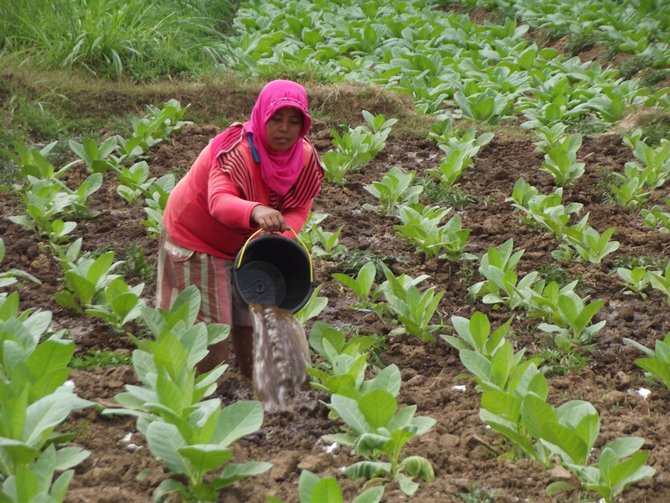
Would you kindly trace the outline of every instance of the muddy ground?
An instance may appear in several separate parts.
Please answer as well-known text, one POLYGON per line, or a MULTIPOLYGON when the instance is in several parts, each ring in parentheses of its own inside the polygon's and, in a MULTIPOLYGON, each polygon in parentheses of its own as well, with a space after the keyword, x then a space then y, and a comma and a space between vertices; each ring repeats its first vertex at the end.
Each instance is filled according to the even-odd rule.
MULTIPOLYGON (((649 346, 670 331, 669 300, 657 290, 649 290, 647 299, 627 294, 613 272, 616 266, 635 256, 667 260, 670 236, 647 228, 639 215, 612 204, 605 188, 612 171, 619 171, 634 157, 617 134, 586 136, 578 156, 586 165, 586 174, 564 193, 563 201, 581 202, 590 214, 589 223, 600 231, 614 225, 621 248, 598 265, 580 262, 558 263, 549 254, 558 246, 553 236, 519 222, 519 215, 506 200, 519 176, 544 191, 552 190, 552 179, 539 169, 542 159, 527 134, 499 132, 480 152, 474 165, 463 177, 459 187, 469 200, 453 209, 461 215, 464 227, 471 229, 467 252, 478 255, 510 238, 525 252, 518 268, 519 275, 535 269, 564 282, 578 278, 581 295, 606 301, 598 317, 607 321, 582 369, 560 371, 556 360, 548 371, 551 404, 558 405, 569 399, 587 399, 598 409, 602 423, 598 446, 618 436, 642 436, 656 475, 626 490, 622 502, 666 501, 670 494, 670 391, 648 380, 633 361, 641 354, 623 343, 622 338, 631 338, 649 346), (642 387, 652 390, 645 400, 636 391, 642 387)), ((597 501, 579 490, 575 481, 560 470, 546 471, 532 461, 508 459, 502 437, 486 428, 478 417, 480 396, 455 352, 443 339, 430 344, 408 336, 389 337, 379 354, 380 364, 398 364, 404 377, 400 397, 403 404, 417 404, 419 414, 436 418, 434 430, 408 444, 407 453, 420 453, 433 463, 437 480, 422 484, 412 500, 424 503, 462 501, 597 501), (573 484, 573 490, 553 499, 545 495, 545 486, 561 478, 573 484)), ((429 284, 445 292, 435 321, 445 323, 444 333, 451 333, 449 316, 470 316, 476 309, 486 313, 496 326, 512 315, 509 311, 466 300, 467 288, 480 279, 475 262, 427 259, 394 234, 395 218, 382 216, 363 207, 376 201, 363 187, 396 165, 426 178, 425 170, 434 166, 442 153, 434 142, 425 138, 391 134, 385 150, 361 172, 349 175, 343 188, 326 181, 313 209, 329 215, 322 225, 330 231, 343 226, 341 240, 353 258, 363 253, 383 259, 396 274, 430 275, 429 284)), ((305 392, 291 410, 266 416, 261 432, 235 444, 236 461, 261 460, 274 464, 268 473, 240 482, 221 494, 221 502, 262 502, 267 493, 296 503, 300 471, 307 468, 321 476, 339 475, 339 470, 355 460, 345 448, 327 453, 321 435, 338 432, 339 424, 327 419, 327 412, 315 392, 305 392)), ((167 476, 160 463, 152 457, 139 434, 132 435, 133 451, 122 439, 136 430, 132 418, 106 418, 91 409, 74 414, 63 428, 78 433, 75 442, 91 451, 90 457, 77 468, 67 499, 70 503, 99 502, 149 503, 153 489, 167 476)), ((80 316, 57 305, 52 296, 61 289, 61 272, 55 259, 33 234, 2 218, 0 231, 8 250, 1 269, 22 268, 42 281, 39 287, 24 282, 19 285, 22 309, 37 308, 53 312, 53 328, 66 328, 76 342, 79 357, 94 349, 130 354, 133 342, 92 318, 80 316)), ((91 206, 101 212, 95 219, 79 222, 76 232, 87 250, 114 249, 118 260, 142 252, 149 270, 155 266, 157 241, 146 236, 142 206, 130 206, 116 195, 114 179, 108 172, 104 187, 91 197, 91 206)), ((315 260, 316 279, 329 302, 319 319, 355 333, 388 335, 394 327, 371 314, 351 309, 354 297, 331 278, 332 272, 354 273, 338 260, 315 260)), ((182 173, 223 124, 192 124, 152 150, 148 159, 153 177, 172 172, 182 173)), ((126 384, 137 382, 131 366, 110 364, 72 372, 78 395, 109 405, 126 384)), ((513 340, 517 349, 526 347, 530 354, 539 354, 553 346, 547 335, 537 329, 538 322, 515 312, 513 340)), ((249 383, 238 373, 234 360, 217 393, 225 404, 252 396, 249 383)), ((321 154, 332 147, 329 129, 317 119, 311 137, 321 154)), ((2 193, 0 207, 4 216, 21 213, 19 203, 8 193, 2 193)), ((352 103, 352 126, 360 120, 359 109, 380 113, 372 103, 352 103)), ((407 500, 397 488, 388 484, 384 501, 399 502, 407 500)), ((140 283, 140 267, 125 270, 128 284, 140 283)), ((341 480, 349 499, 361 485, 341 480)), ((148 300, 154 295, 155 279, 148 278, 144 292, 148 300)), ((665 189, 655 191, 649 205, 664 202, 665 189)), ((81 167, 69 175, 73 184, 85 174, 81 167)), ((239 109, 239 98, 230 93, 231 108, 239 109)), ((327 97, 320 100, 320 106, 328 107, 327 97)))

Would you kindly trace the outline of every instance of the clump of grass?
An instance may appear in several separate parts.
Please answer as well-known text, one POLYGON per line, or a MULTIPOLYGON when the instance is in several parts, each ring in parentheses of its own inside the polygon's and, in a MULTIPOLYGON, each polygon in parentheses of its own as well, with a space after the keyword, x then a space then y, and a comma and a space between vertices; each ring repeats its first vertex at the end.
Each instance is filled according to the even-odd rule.
POLYGON ((89 72, 97 76, 113 78, 127 76, 134 80, 149 81, 165 77, 170 78, 195 75, 212 65, 212 60, 222 57, 223 30, 228 30, 239 3, 220 0, 201 2, 193 0, 168 0, 157 2, 146 0, 128 0, 121 3, 102 0, 23 0, 19 2, 1 2, 0 7, 0 40, 4 41, 1 48, 7 53, 20 53, 34 63, 46 68, 72 68, 89 72))
POLYGON ((653 113, 655 114, 650 114, 644 118, 644 122, 640 125, 642 132, 642 136, 648 145, 658 145, 661 139, 666 139, 670 138, 670 114, 664 113, 653 113))
POLYGON ((656 86, 662 82, 670 78, 670 69, 666 68, 660 69, 649 68, 643 72, 641 76, 641 80, 644 85, 652 88, 656 86))
POLYGON ((125 354, 117 352, 96 350, 93 350, 82 356, 75 356, 70 363, 70 368, 82 370, 92 367, 97 367, 113 365, 130 365, 132 362, 132 358, 129 354, 125 354))
POLYGON ((125 250, 123 259, 124 263, 121 267, 120 272, 127 277, 136 277, 144 281, 151 281, 155 276, 155 267, 146 260, 144 250, 134 243, 125 250))
POLYGON ((566 353, 554 348, 548 348, 539 355, 542 361, 541 370, 547 377, 558 376, 563 376, 569 374, 577 374, 586 366, 591 362, 588 356, 573 351, 566 353))
POLYGON ((590 49, 600 42, 601 40, 597 33, 592 32, 578 33, 580 32, 571 34, 567 43, 566 48, 572 55, 577 55, 582 51, 590 49))
POLYGON ((421 195, 426 198, 431 204, 450 206, 461 209, 474 202, 475 198, 466 192, 459 186, 447 187, 428 178, 422 178, 419 182, 424 188, 421 195))
POLYGON ((493 492, 487 488, 483 487, 476 483, 475 483, 469 488, 468 492, 462 492, 457 494, 458 498, 462 501, 466 503, 491 503, 497 500, 497 495, 493 492))
POLYGON ((652 62, 651 57, 640 55, 636 55, 625 59, 618 65, 619 74, 621 77, 627 80, 631 78, 640 71, 650 67, 652 62))
POLYGON ((664 269, 667 262, 667 258, 663 257, 637 256, 621 256, 612 261, 611 271, 615 271, 619 268, 633 269, 637 267, 642 267, 649 270, 652 269, 664 269))

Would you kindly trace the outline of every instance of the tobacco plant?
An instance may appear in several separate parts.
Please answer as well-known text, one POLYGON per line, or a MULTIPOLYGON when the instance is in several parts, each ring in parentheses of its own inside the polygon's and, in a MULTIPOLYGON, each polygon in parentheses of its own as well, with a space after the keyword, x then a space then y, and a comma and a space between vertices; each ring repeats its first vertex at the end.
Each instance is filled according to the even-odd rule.
POLYGON ((652 287, 666 295, 667 301, 670 305, 670 262, 668 262, 663 270, 653 271, 649 271, 649 277, 652 287))
POLYGON ((620 267, 615 270, 617 275, 628 290, 644 298, 648 297, 644 290, 650 285, 650 276, 646 268, 641 266, 637 266, 630 269, 624 267, 620 267))
POLYGON ((450 320, 456 332, 457 336, 441 334, 440 336, 453 347, 459 351, 464 349, 468 349, 480 354, 486 358, 490 358, 504 342, 504 338, 507 334, 510 328, 513 318, 509 319, 492 333, 490 332, 491 326, 488 317, 483 313, 475 311, 469 320, 466 318, 458 316, 452 316, 450 320))
POLYGON ((86 306, 85 311, 87 315, 93 316, 101 319, 108 323, 115 331, 122 332, 124 325, 140 317, 143 306, 145 306, 145 301, 140 297, 144 288, 144 282, 133 287, 129 286, 122 277, 117 277, 110 282, 96 297, 90 305, 86 306))
MULTIPOLYGON (((646 225, 652 228, 657 227, 662 233, 670 233, 670 212, 664 211, 662 207, 658 205, 655 205, 649 209, 641 209, 641 215, 646 225)), ((664 202, 666 206, 670 206, 670 198, 664 202)))
POLYGON ((565 462, 565 466, 576 475, 585 489, 597 493, 608 503, 614 502, 621 493, 629 486, 645 478, 654 477, 655 469, 645 464, 649 456, 648 452, 640 452, 645 440, 638 437, 619 437, 608 443, 601 449, 597 463, 575 465, 565 462))
MULTIPOLYGON (((307 470, 303 470, 300 475, 298 491, 299 493, 299 503, 320 503, 324 502, 333 503, 344 503, 342 491, 337 481, 334 477, 325 477, 321 478, 307 470)), ((378 503, 384 495, 384 486, 377 486, 366 489, 354 498, 351 503, 378 503)), ((285 503, 281 500, 273 496, 266 496, 267 503, 285 503)))
POLYGON ((168 196, 174 187, 176 182, 174 175, 169 174, 161 177, 151 184, 145 194, 145 206, 144 210, 147 216, 144 225, 147 230, 149 236, 157 239, 161 234, 163 227, 163 215, 167 202, 168 196))
POLYGON ((589 214, 587 213, 580 222, 565 229, 563 240, 560 246, 561 250, 554 253, 556 258, 563 259, 572 257, 574 251, 579 259, 587 261, 594 264, 600 264, 603 258, 619 249, 621 243, 610 239, 616 230, 616 227, 611 227, 600 233, 594 228, 587 224, 589 214))
POLYGON ((616 202, 623 207, 631 209, 635 209, 643 205, 648 199, 651 193, 651 189, 640 176, 638 168, 629 162, 624 168, 624 173, 613 172, 617 183, 608 184, 608 187, 616 202))
POLYGON ((367 125, 358 126, 354 128, 349 127, 341 136, 335 129, 331 131, 334 149, 326 152, 321 158, 325 173, 327 179, 338 185, 343 185, 346 177, 349 173, 359 171, 381 152, 385 146, 387 138, 391 131, 391 127, 396 123, 397 119, 387 119, 382 115, 374 116, 366 110, 361 111, 367 125))
POLYGON ((73 411, 91 406, 93 403, 76 396, 72 382, 67 382, 70 372, 69 364, 74 354, 74 342, 66 338, 65 330, 54 332, 49 329, 52 313, 48 311, 19 311, 19 293, 14 292, 6 296, 0 296, 0 372, 3 377, 0 393, 0 500, 15 503, 38 501, 63 502, 69 484, 74 474, 74 467, 88 457, 89 452, 81 448, 67 445, 73 438, 56 430, 73 411))
POLYGON ((351 479, 380 479, 396 482, 405 494, 412 495, 419 487, 417 480, 430 481, 434 480, 434 473, 431 463, 423 457, 417 455, 401 458, 401 453, 404 447, 410 440, 427 432, 434 426, 435 420, 429 417, 415 416, 416 405, 399 408, 397 400, 392 393, 383 389, 373 389, 356 399, 336 394, 331 396, 331 401, 329 405, 349 428, 349 432, 323 436, 324 440, 351 447, 354 454, 367 459, 356 463, 345 469, 344 474, 351 479))
POLYGON ((413 171, 406 173, 398 166, 394 166, 391 170, 384 175, 381 181, 376 181, 364 186, 365 190, 375 197, 379 202, 380 211, 382 215, 391 215, 396 214, 400 205, 409 205, 418 203, 420 194, 423 190, 423 186, 419 185, 411 185, 415 178, 415 172, 413 171))
POLYGON ((527 220, 538 223, 555 234, 560 241, 563 237, 572 215, 578 213, 582 208, 583 204, 571 202, 566 205, 562 205, 563 188, 559 187, 550 194, 541 194, 537 189, 521 178, 516 181, 511 197, 506 200, 513 203, 512 206, 522 211, 527 220))
POLYGON ((93 212, 87 211, 86 204, 88 197, 97 191, 102 186, 102 174, 94 173, 87 178, 76 190, 72 190, 62 182, 54 178, 46 179, 37 179, 29 175, 26 182, 21 188, 21 197, 26 211, 26 215, 9 216, 10 221, 36 232, 41 236, 51 238, 53 242, 61 242, 62 238, 71 232, 77 224, 73 222, 63 222, 59 217, 85 216, 94 216, 93 212), (60 223, 55 223, 58 219, 60 223))
POLYGON ((370 307, 375 303, 372 295, 373 291, 372 289, 374 282, 377 270, 374 263, 370 261, 360 268, 355 277, 350 276, 342 273, 333 273, 332 278, 339 283, 348 288, 355 294, 358 300, 353 307, 357 308, 366 309, 370 307))
POLYGON ((577 161, 577 153, 582 143, 582 136, 577 134, 573 134, 564 137, 546 147, 545 157, 541 167, 542 170, 550 174, 553 178, 555 183, 560 186, 565 186, 570 185, 584 174, 585 168, 585 164, 577 161))
POLYGON ((103 173, 111 169, 118 170, 118 161, 113 156, 118 147, 118 137, 112 136, 103 141, 99 146, 92 138, 84 138, 81 143, 71 139, 68 143, 70 148, 80 159, 84 161, 89 171, 95 173, 103 173))
MULTIPOLYGON (((478 136, 474 128, 467 129, 460 137, 449 127, 440 125, 431 132, 431 138, 435 140, 440 148, 445 154, 438 167, 434 168, 429 168, 426 172, 436 178, 442 186, 449 188, 455 185, 460 179, 465 171, 473 165, 474 159, 481 147, 489 143, 493 138, 493 133, 484 133, 478 136)), ((445 120, 444 124, 449 124, 445 120)))
POLYGON ((306 304, 299 310, 295 314, 296 320, 304 326, 307 322, 309 320, 318 316, 328 304, 328 298, 319 295, 322 285, 320 285, 315 288, 306 304))
POLYGON ((471 231, 462 227, 460 215, 456 214, 444 224, 441 223, 453 209, 436 206, 431 207, 419 204, 412 206, 400 206, 399 211, 399 217, 403 224, 393 226, 397 233, 420 251, 431 257, 443 257, 449 260, 456 260, 461 257, 467 244, 467 240, 471 231))
POLYGON ((558 285, 552 282, 542 293, 542 305, 551 310, 549 318, 552 323, 541 323, 538 328, 546 332, 555 334, 554 341, 558 348, 568 351, 575 346, 588 346, 594 338, 606 324, 605 320, 596 323, 592 323, 593 318, 606 303, 601 299, 588 303, 571 289, 559 291, 558 285), (550 287, 553 291, 553 295, 547 293, 550 287))
POLYGON ((383 266, 383 270, 387 280, 379 286, 387 305, 400 324, 399 328, 396 332, 405 332, 418 337, 425 341, 434 341, 434 332, 439 329, 440 325, 431 325, 431 321, 445 292, 441 291, 437 292, 435 287, 430 287, 422 292, 414 285, 420 277, 416 279, 396 277, 388 267, 383 266))
POLYGON ((226 370, 227 365, 220 365, 202 375, 197 373, 197 364, 206 356, 208 345, 224 340, 228 334, 228 327, 220 324, 206 324, 196 321, 202 297, 196 287, 189 287, 180 293, 170 310, 144 308, 142 312, 143 321, 152 333, 153 339, 134 339, 137 348, 133 353, 133 366, 142 386, 127 385, 126 390, 115 397, 122 409, 107 409, 104 414, 125 414, 137 417, 137 428, 146 438, 150 451, 178 477, 164 480, 155 490, 154 497, 158 499, 169 494, 176 494, 185 499, 195 499, 201 501, 218 501, 220 491, 240 479, 267 471, 271 464, 253 461, 241 464, 229 463, 233 455, 232 444, 239 439, 258 430, 263 422, 263 407, 258 401, 238 401, 222 409, 219 398, 208 398, 215 392, 218 380, 226 370))
POLYGON ((311 229, 310 236, 310 240, 312 243, 311 252, 314 257, 335 259, 341 257, 347 253, 347 247, 340 242, 340 236, 344 227, 341 226, 331 232, 324 229, 320 226, 311 229))
POLYGON ((624 342, 643 352, 645 357, 636 359, 634 363, 651 375, 665 386, 670 389, 670 332, 668 332, 662 340, 657 340, 653 350, 629 338, 624 338, 624 342))
POLYGON ((59 305, 81 312, 87 307, 92 305, 98 294, 103 291, 111 282, 121 276, 112 272, 121 265, 122 261, 114 262, 114 252, 110 251, 95 257, 89 252, 80 255, 82 241, 79 237, 68 249, 65 255, 61 256, 60 261, 64 273, 65 287, 53 297, 59 305))
POLYGON ((498 247, 490 247, 480 260, 479 272, 485 279, 472 285, 468 289, 468 296, 472 299, 481 298, 485 304, 504 304, 513 309, 529 306, 533 292, 542 281, 537 271, 531 271, 520 279, 517 275, 515 270, 517 264, 525 250, 520 250, 513 253, 513 239, 509 239, 498 247))
MULTIPOLYGON (((378 343, 378 338, 373 336, 357 336, 351 337, 346 340, 342 332, 323 322, 315 322, 310 335, 309 344, 317 353, 321 357, 322 361, 306 370, 312 378, 311 386, 315 389, 332 395, 336 394, 356 399, 373 389, 383 389, 395 396, 399 393, 401 382, 400 369, 395 365, 390 365, 377 372, 371 378, 365 379, 368 372, 368 358, 372 348, 378 343)), ((332 408, 329 412, 329 418, 336 419, 337 415, 332 408)))

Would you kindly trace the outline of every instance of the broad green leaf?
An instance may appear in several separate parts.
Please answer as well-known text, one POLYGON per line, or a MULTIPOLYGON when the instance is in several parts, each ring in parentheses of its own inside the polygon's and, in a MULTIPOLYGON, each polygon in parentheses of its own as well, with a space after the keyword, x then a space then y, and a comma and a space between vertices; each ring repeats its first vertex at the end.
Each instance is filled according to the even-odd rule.
POLYGON ((242 400, 234 403, 222 409, 219 419, 216 433, 212 441, 217 442, 222 446, 227 447, 237 440, 245 436, 255 432, 261 427, 264 415, 261 403, 257 401, 246 401, 242 400))
POLYGON ((187 446, 185 441, 179 432, 176 426, 162 421, 153 421, 147 428, 146 435, 148 446, 152 454, 165 463, 168 469, 176 473, 188 475, 190 474, 189 470, 184 458, 179 454, 179 450, 187 446))
POLYGON ((344 471, 345 476, 352 479, 357 479, 364 478, 369 480, 381 476, 388 474, 391 468, 391 463, 384 462, 362 461, 348 466, 344 471))
POLYGON ((30 445, 41 447, 42 442, 46 440, 45 434, 49 433, 52 429, 65 420, 71 411, 91 406, 93 403, 78 397, 68 390, 61 388, 53 393, 42 398, 30 405, 27 410, 25 427, 24 428, 24 440, 30 445))
POLYGON ((336 503, 342 503, 342 492, 335 478, 331 477, 327 477, 318 481, 312 492, 311 497, 311 502, 336 503))
POLYGON ((205 473, 211 470, 218 468, 232 458, 233 454, 230 449, 211 444, 198 444, 194 445, 188 445, 177 450, 180 455, 189 460, 195 469, 201 473, 205 473))
POLYGON ((378 486, 376 487, 372 487, 364 491, 355 498, 351 503, 379 503, 383 497, 384 491, 384 486, 378 486))
POLYGON ((426 459, 420 456, 409 456, 402 461, 401 465, 411 476, 416 477, 429 482, 435 479, 434 471, 430 462, 426 459))
MULTIPOLYGON (((342 420, 352 429, 357 436, 370 431, 370 426, 367 422, 365 416, 360 410, 356 401, 350 398, 336 394, 331 396, 331 406, 342 420)), ((395 402, 395 398, 391 397, 395 402)))
POLYGON ((312 503, 312 495, 317 484, 320 480, 318 476, 311 472, 307 470, 302 470, 299 479, 299 499, 301 503, 312 503))

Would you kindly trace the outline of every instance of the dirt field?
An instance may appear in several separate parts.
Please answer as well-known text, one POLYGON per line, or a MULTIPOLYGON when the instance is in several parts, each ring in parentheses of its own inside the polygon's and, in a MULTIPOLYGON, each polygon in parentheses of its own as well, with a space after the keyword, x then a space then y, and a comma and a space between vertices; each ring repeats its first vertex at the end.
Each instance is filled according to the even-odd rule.
MULTIPOLYGON (((626 293, 613 270, 626 257, 668 257, 669 235, 646 228, 639 215, 612 204, 606 195, 606 173, 621 169, 634 156, 617 135, 586 136, 578 156, 586 165, 586 174, 564 193, 563 201, 581 202, 590 214, 589 224, 600 231, 614 225, 621 248, 598 265, 576 262, 558 264, 549 255, 557 246, 554 236, 525 226, 506 199, 520 176, 541 190, 552 190, 552 179, 539 169, 542 159, 527 135, 500 132, 481 150, 475 164, 461 179, 461 189, 472 201, 456 209, 471 232, 467 251, 480 256, 489 248, 513 237, 516 249, 526 250, 518 268, 519 275, 534 270, 580 281, 580 295, 606 301, 597 318, 607 320, 584 367, 576 372, 549 373, 550 401, 554 406, 570 399, 587 399, 598 409, 602 424, 598 445, 621 435, 643 436, 656 475, 628 489, 622 502, 662 502, 670 498, 670 424, 668 420, 670 391, 647 380, 633 361, 641 354, 621 342, 626 336, 650 347, 670 329, 670 308, 664 295, 651 289, 646 300, 626 293), (636 393, 641 386, 652 390, 647 400, 636 393)), ((422 484, 412 500, 423 503, 438 502, 464 501, 596 501, 596 497, 579 491, 577 483, 560 469, 546 471, 531 461, 506 459, 503 438, 487 429, 479 418, 479 396, 454 350, 440 339, 434 344, 403 336, 389 339, 378 358, 385 365, 396 363, 402 371, 401 402, 418 405, 418 413, 438 420, 432 431, 409 444, 406 451, 426 456, 434 465, 436 481, 422 484), (565 478, 576 489, 554 500, 544 494, 548 483, 565 478), (453 386, 465 385, 465 392, 453 386)), ((343 189, 326 181, 314 209, 329 215, 322 226, 331 231, 343 225, 341 241, 351 251, 360 250, 383 258, 396 274, 431 275, 428 284, 446 292, 438 309, 447 334, 451 332, 450 315, 470 316, 476 309, 486 313, 496 327, 513 313, 466 300, 467 288, 478 280, 477 263, 427 259, 394 234, 395 219, 363 209, 376 201, 363 187, 397 165, 422 175, 442 152, 430 139, 392 135, 384 151, 362 172, 350 175, 343 189)), ((267 493, 296 503, 299 472, 305 468, 323 476, 336 474, 355 459, 343 448, 327 454, 321 435, 338 432, 339 424, 329 420, 319 395, 310 391, 301 396, 292 410, 267 416, 260 432, 236 444, 236 462, 253 459, 271 462, 274 467, 265 474, 240 482, 222 494, 221 502, 262 502, 267 493)), ((106 418, 89 409, 73 416, 65 428, 78 434, 75 442, 93 452, 78 468, 70 487, 68 502, 150 502, 152 490, 166 475, 160 463, 152 457, 139 434, 132 435, 133 450, 121 439, 135 430, 132 418, 106 418)), ((77 316, 54 303, 53 296, 60 288, 60 268, 33 234, 2 218, 0 228, 8 253, 1 268, 18 267, 41 279, 43 285, 20 284, 21 308, 41 308, 54 313, 53 328, 67 328, 76 342, 78 356, 93 350, 132 352, 133 344, 93 318, 77 316)), ((129 206, 118 196, 110 173, 103 188, 92 197, 91 205, 102 213, 95 219, 78 223, 77 231, 87 250, 114 249, 119 260, 130 247, 142 251, 149 266, 155 265, 157 242, 146 237, 142 206, 129 206)), ((329 302, 318 319, 363 334, 387 334, 393 327, 380 321, 375 314, 352 310, 353 296, 330 277, 333 272, 343 272, 341 263, 317 259, 315 266, 317 280, 329 302)), ((153 150, 148 160, 154 177, 188 166, 222 125, 193 124, 153 150)), ((78 395, 109 405, 125 385, 136 381, 131 367, 121 365, 73 371, 78 395)), ((513 344, 534 355, 552 347, 547 335, 537 329, 537 322, 515 313, 513 344)), ((224 403, 251 397, 250 385, 237 371, 234 361, 218 392, 224 403)), ((329 130, 317 120, 311 138, 322 154, 332 147, 329 130)), ((359 122, 361 108, 393 117, 393 110, 375 109, 375 102, 349 103, 350 125, 359 122)), ((18 214, 18 202, 6 193, 0 199, 3 215, 18 214)), ((393 503, 407 500, 397 487, 387 486, 384 501, 393 503)), ((240 98, 233 93, 218 98, 222 108, 229 102, 236 115, 240 108, 240 98)), ((667 193, 658 189, 650 203, 662 203, 667 193)), ((342 480, 348 496, 361 486, 342 480)), ((85 172, 74 169, 69 181, 77 184, 85 172)), ((151 300, 156 285, 149 281, 143 293, 151 300)), ((131 273, 125 279, 131 285, 142 281, 131 273)), ((332 106, 326 96, 319 99, 320 107, 332 106)))

